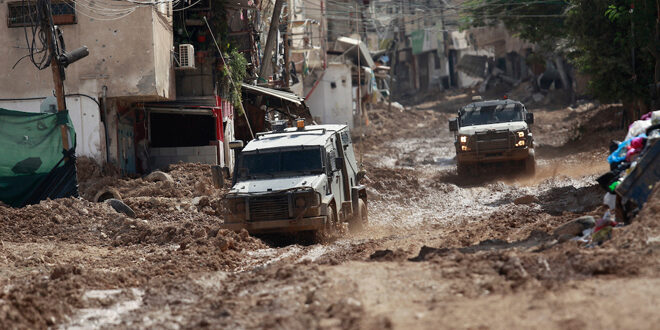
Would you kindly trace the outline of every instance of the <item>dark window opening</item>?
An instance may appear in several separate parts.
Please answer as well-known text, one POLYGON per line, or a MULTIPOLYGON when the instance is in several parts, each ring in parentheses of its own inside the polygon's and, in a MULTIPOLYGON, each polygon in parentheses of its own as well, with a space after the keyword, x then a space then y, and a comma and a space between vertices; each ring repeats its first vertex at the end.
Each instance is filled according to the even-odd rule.
MULTIPOLYGON (((18 2, 8 2, 8 17, 7 15, 8 28, 30 26, 33 24, 38 25, 40 24, 36 15, 36 10, 37 2, 16 1, 18 2)), ((51 4, 53 19, 55 25, 61 25, 76 24, 77 22, 75 7, 75 2, 57 1, 53 1, 51 4)))
POLYGON ((439 56, 438 55, 438 51, 436 50, 432 52, 434 57, 434 69, 441 69, 441 61, 439 56))
POLYGON ((151 146, 156 148, 169 147, 181 147, 204 146, 210 145, 210 142, 216 140, 215 129, 215 119, 209 115, 195 115, 151 113, 150 124, 151 146))

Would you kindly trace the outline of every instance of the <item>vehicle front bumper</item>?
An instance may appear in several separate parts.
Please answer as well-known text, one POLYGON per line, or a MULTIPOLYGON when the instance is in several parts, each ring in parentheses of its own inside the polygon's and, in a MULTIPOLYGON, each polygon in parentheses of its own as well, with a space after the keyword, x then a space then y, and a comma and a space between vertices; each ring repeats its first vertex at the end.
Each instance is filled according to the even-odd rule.
POLYGON ((457 162, 463 164, 485 163, 492 162, 517 161, 526 159, 530 152, 530 148, 526 147, 524 148, 520 148, 501 150, 495 150, 463 151, 457 151, 457 162))
POLYGON ((222 228, 238 231, 245 228, 250 234, 269 233, 281 233, 319 230, 325 228, 326 216, 317 216, 315 217, 309 217, 298 219, 272 220, 262 221, 249 221, 223 224, 222 228))

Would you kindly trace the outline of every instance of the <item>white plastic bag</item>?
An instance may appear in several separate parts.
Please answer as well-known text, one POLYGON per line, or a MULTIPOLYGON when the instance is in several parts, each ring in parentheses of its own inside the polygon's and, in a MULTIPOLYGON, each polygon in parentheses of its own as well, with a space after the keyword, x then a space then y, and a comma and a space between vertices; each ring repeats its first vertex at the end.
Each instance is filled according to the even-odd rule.
POLYGON ((624 141, 637 136, 643 133, 645 133, 647 128, 651 126, 651 120, 637 120, 630 125, 628 132, 624 140, 624 141))
POLYGON ((603 204, 609 207, 609 209, 614 210, 616 206, 616 195, 608 192, 609 193, 606 193, 603 199, 603 204))

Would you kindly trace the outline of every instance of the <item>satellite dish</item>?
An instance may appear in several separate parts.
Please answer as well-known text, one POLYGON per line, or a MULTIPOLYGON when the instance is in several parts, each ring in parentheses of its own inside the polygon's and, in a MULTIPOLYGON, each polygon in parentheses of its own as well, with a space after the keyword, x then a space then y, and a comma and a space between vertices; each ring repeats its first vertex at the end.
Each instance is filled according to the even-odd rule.
POLYGON ((56 113, 57 111, 57 99, 53 96, 48 96, 41 104, 40 108, 40 112, 43 113, 56 113))

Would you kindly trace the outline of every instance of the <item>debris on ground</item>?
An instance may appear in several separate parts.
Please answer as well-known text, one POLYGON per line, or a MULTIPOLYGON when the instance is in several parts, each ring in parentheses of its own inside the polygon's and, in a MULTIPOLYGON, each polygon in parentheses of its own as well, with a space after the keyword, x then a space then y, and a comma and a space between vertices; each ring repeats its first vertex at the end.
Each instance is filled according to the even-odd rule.
POLYGON ((433 328, 440 324, 448 328, 599 328, 616 324, 623 328, 652 327, 660 321, 654 304, 639 304, 639 300, 659 300, 660 186, 656 184, 644 204, 625 227, 610 209, 618 203, 595 182, 599 175, 608 171, 609 139, 627 134, 618 128, 617 113, 622 106, 585 103, 573 108, 535 109, 538 169, 536 178, 519 178, 499 169, 476 178, 460 178, 454 172, 453 137, 446 128, 447 119, 475 93, 455 90, 437 96, 429 95, 417 104, 405 104, 407 111, 388 111, 386 104, 369 111, 370 126, 354 138, 356 153, 368 173, 363 182, 368 188, 370 226, 365 230, 322 244, 303 245, 284 237, 257 236, 220 229, 226 213, 222 201, 230 182, 216 189, 210 165, 177 163, 163 170, 161 179, 120 176, 117 171, 84 158, 78 160, 81 198, 50 200, 22 208, 0 207, 0 323, 22 328, 202 328, 433 328), (120 201, 135 214, 116 212, 112 199, 120 201), (587 318, 583 312, 584 300, 593 305, 587 318))

